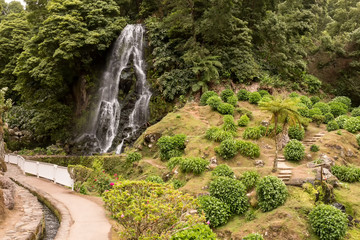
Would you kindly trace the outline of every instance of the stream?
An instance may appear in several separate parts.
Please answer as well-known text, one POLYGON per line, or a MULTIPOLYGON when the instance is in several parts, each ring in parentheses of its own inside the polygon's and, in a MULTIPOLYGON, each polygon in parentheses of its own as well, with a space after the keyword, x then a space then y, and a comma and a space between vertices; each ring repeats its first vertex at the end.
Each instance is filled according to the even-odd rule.
POLYGON ((44 217, 45 223, 45 228, 44 235, 42 239, 43 240, 53 240, 56 236, 60 223, 59 221, 53 212, 44 204, 42 204, 43 206, 44 217))

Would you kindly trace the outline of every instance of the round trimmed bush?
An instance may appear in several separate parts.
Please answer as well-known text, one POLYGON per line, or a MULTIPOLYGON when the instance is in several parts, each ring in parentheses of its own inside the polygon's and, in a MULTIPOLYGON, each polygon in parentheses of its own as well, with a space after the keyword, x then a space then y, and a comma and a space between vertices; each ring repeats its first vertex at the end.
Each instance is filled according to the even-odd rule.
POLYGON ((346 120, 348 120, 350 117, 346 115, 341 115, 335 118, 336 123, 337 122, 340 129, 344 129, 344 127, 346 120))
POLYGON ((228 103, 220 103, 217 108, 217 110, 220 114, 225 115, 233 115, 234 113, 234 109, 236 108, 232 105, 228 103))
POLYGON ((227 102, 229 97, 234 96, 235 96, 234 92, 230 89, 226 89, 222 91, 220 95, 221 99, 225 102, 227 102))
POLYGON ((297 104, 298 108, 297 110, 302 117, 304 117, 309 118, 310 116, 309 110, 307 106, 306 105, 302 103, 299 103, 297 104))
POLYGON ((217 238, 216 234, 212 232, 212 231, 208 225, 202 224, 195 224, 197 225, 193 225, 189 228, 185 228, 184 230, 177 232, 172 236, 171 235, 171 240, 194 240, 199 239, 216 240, 217 238))
POLYGON ((251 142, 243 141, 236 141, 237 148, 241 155, 246 156, 244 157, 256 158, 260 156, 260 147, 256 144, 251 142))
POLYGON ((303 139, 305 135, 305 131, 303 127, 301 126, 296 125, 294 126, 290 126, 288 130, 288 135, 290 139, 295 139, 300 141, 303 140, 303 139))
POLYGON ((334 116, 335 117, 346 114, 348 110, 347 111, 348 107, 344 104, 339 102, 330 102, 329 105, 330 107, 330 111, 334 116))
POLYGON ((207 101, 210 97, 217 96, 218 96, 216 92, 212 91, 207 91, 203 93, 200 99, 200 105, 207 105, 207 101))
POLYGON ((234 157, 238 152, 238 148, 236 140, 232 139, 227 139, 223 141, 222 141, 219 147, 216 147, 215 150, 223 159, 230 159, 234 157))
POLYGON ((260 176, 258 172, 254 171, 245 171, 241 176, 239 180, 242 182, 248 191, 252 189, 252 188, 256 186, 260 179, 260 176))
POLYGON ((263 97, 267 95, 270 95, 270 93, 266 90, 261 89, 261 90, 258 91, 262 98, 263 97))
POLYGON ((227 139, 232 139, 234 135, 235 132, 229 131, 225 131, 217 127, 210 127, 206 132, 205 137, 209 140, 211 140, 217 142, 221 142, 227 139))
POLYGON ((257 233, 254 233, 250 234, 244 237, 242 240, 264 240, 264 239, 261 234, 257 233))
POLYGON ((234 106, 237 106, 238 100, 236 96, 234 95, 229 97, 228 97, 226 102, 234 106))
POLYGON ((326 115, 325 114, 330 112, 330 106, 327 104, 323 102, 319 102, 315 104, 314 103, 313 108, 319 108, 321 110, 322 114, 322 115, 326 115))
POLYGON ((320 240, 336 240, 340 239, 345 236, 346 233, 348 220, 346 214, 343 213, 338 209, 330 205, 321 204, 316 207, 310 212, 309 217, 310 223, 312 228, 318 236, 319 236, 320 240))
POLYGON ((244 185, 240 181, 233 179, 225 177, 219 177, 210 183, 209 192, 210 190, 210 195, 219 199, 230 206, 231 213, 237 214, 241 214, 247 211, 249 207, 248 199, 246 195, 246 190, 244 185))
POLYGON ((300 102, 304 104, 310 109, 312 106, 313 105, 309 97, 305 96, 301 96, 300 98, 300 102))
POLYGON ((213 110, 217 110, 218 107, 222 102, 221 98, 218 96, 212 96, 208 98, 206 102, 206 104, 210 106, 213 110))
POLYGON ((217 166, 216 166, 214 170, 212 172, 212 176, 214 177, 218 177, 220 176, 225 177, 234 178, 234 174, 233 170, 227 165, 225 164, 221 164, 217 166))
POLYGON ((240 89, 237 94, 238 100, 241 101, 248 101, 249 99, 250 92, 249 92, 245 89, 240 89))
POLYGON ((310 151, 313 152, 318 152, 319 151, 319 147, 317 145, 313 144, 312 146, 311 144, 310 151))
POLYGON ((145 180, 148 182, 150 182, 162 184, 164 183, 163 179, 159 176, 155 175, 150 175, 152 176, 148 176, 145 180))
POLYGON ((205 214, 206 220, 210 222, 210 226, 215 227, 217 227, 223 225, 227 223, 231 215, 230 208, 230 206, 217 198, 210 196, 201 196, 200 198, 199 196, 200 209, 203 210, 205 214))
POLYGON ((343 96, 337 96, 339 97, 334 97, 336 98, 332 99, 332 102, 339 102, 346 105, 349 109, 351 106, 351 99, 347 97, 343 96))
POLYGON ((313 104, 313 105, 320 101, 320 98, 317 96, 314 96, 310 97, 310 99, 313 104))
POLYGON ((339 127, 336 121, 335 120, 331 120, 333 121, 328 122, 327 127, 327 131, 329 132, 334 131, 339 129, 339 127))
POLYGON ((360 134, 357 134, 356 137, 357 142, 360 147, 360 134))
POLYGON ((242 127, 246 127, 250 121, 250 118, 245 114, 241 116, 237 123, 238 123, 238 126, 242 127))
POLYGON ((184 158, 183 160, 179 162, 181 172, 188 173, 200 174, 205 171, 208 165, 209 165, 209 161, 198 157, 187 157, 189 158, 184 158))
POLYGON ((243 138, 246 139, 251 139, 256 140, 262 137, 261 131, 259 127, 247 127, 243 133, 243 138))
POLYGON ((344 129, 352 133, 355 133, 359 131, 360 129, 360 117, 352 117, 347 120, 346 120, 344 125, 344 129))
POLYGON ((314 94, 314 93, 318 93, 321 87, 322 83, 318 78, 310 74, 306 74, 304 75, 303 76, 303 80, 304 82, 307 86, 307 92, 314 94))
POLYGON ((260 180, 260 181, 257 186, 256 190, 260 209, 264 212, 267 212, 277 208, 278 207, 284 204, 287 198, 288 194, 288 192, 286 186, 283 181, 278 178, 274 176, 267 176, 260 180))
POLYGON ((326 113, 324 116, 325 120, 324 118, 324 123, 327 123, 325 124, 329 123, 329 122, 334 120, 334 115, 331 113, 326 113))
POLYGON ((321 115, 313 115, 312 117, 312 121, 317 124, 318 128, 321 124, 322 123, 323 123, 325 119, 325 116, 321 115))
POLYGON ((305 148, 301 142, 295 139, 293 139, 286 144, 284 151, 284 155, 286 160, 291 161, 299 161, 303 159, 305 155, 305 148))
POLYGON ((223 118, 223 122, 224 122, 222 126, 222 129, 225 131, 236 131, 237 129, 237 127, 234 121, 234 119, 232 115, 225 115, 223 118))
POLYGON ((360 116, 360 107, 356 107, 358 108, 354 108, 351 112, 351 116, 354 117, 360 116))
POLYGON ((313 108, 309 110, 309 115, 311 119, 314 115, 323 115, 321 110, 318 108, 313 108))
POLYGON ((134 163, 132 162, 140 161, 142 159, 142 155, 140 153, 136 152, 133 152, 129 153, 126 157, 126 161, 129 162, 134 163))
POLYGON ((249 102, 252 104, 256 104, 261 100, 261 96, 260 93, 256 92, 253 92, 249 94, 249 102))

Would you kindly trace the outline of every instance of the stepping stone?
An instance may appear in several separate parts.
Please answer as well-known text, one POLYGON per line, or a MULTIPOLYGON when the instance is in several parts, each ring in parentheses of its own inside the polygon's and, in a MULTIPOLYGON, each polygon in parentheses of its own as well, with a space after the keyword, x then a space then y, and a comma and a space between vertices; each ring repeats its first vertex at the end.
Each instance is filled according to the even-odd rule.
POLYGON ((292 172, 291 170, 281 170, 279 173, 279 175, 285 175, 283 174, 287 175, 285 174, 290 174, 291 176, 292 172))

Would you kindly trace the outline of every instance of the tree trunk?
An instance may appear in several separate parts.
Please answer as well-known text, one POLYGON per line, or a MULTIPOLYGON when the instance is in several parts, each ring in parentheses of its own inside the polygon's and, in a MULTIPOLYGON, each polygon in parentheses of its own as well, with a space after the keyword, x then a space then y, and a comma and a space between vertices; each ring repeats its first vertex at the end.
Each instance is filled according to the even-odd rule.
POLYGON ((277 165, 278 149, 277 132, 278 121, 278 117, 276 114, 274 117, 274 121, 275 127, 274 127, 275 143, 275 150, 276 148, 275 156, 273 164, 273 167, 272 172, 276 172, 277 170, 277 165))
POLYGON ((4 131, 3 130, 3 122, 1 116, 0 117, 0 165, 2 173, 7 171, 7 167, 5 161, 5 151, 3 135, 4 131))

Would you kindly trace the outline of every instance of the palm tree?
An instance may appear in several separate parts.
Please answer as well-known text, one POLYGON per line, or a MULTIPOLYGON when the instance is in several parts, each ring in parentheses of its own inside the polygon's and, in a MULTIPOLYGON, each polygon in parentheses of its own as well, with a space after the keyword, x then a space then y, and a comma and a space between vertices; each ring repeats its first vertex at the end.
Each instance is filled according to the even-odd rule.
POLYGON ((5 101, 5 93, 7 89, 8 88, 2 88, 4 89, 0 89, 0 166, 2 171, 5 172, 7 171, 7 167, 5 163, 5 151, 3 135, 4 131, 3 130, 3 122, 2 117, 3 113, 7 111, 11 106, 12 104, 10 99, 9 99, 5 101))
POLYGON ((271 121, 275 126, 273 131, 275 131, 275 144, 276 150, 275 157, 273 165, 273 172, 277 172, 278 143, 278 140, 276 132, 279 123, 283 123, 285 128, 285 124, 294 125, 298 124, 301 125, 301 116, 298 112, 298 107, 297 105, 299 101, 298 99, 289 98, 285 99, 279 98, 266 102, 261 101, 259 104, 260 109, 268 112, 272 114, 271 121))

